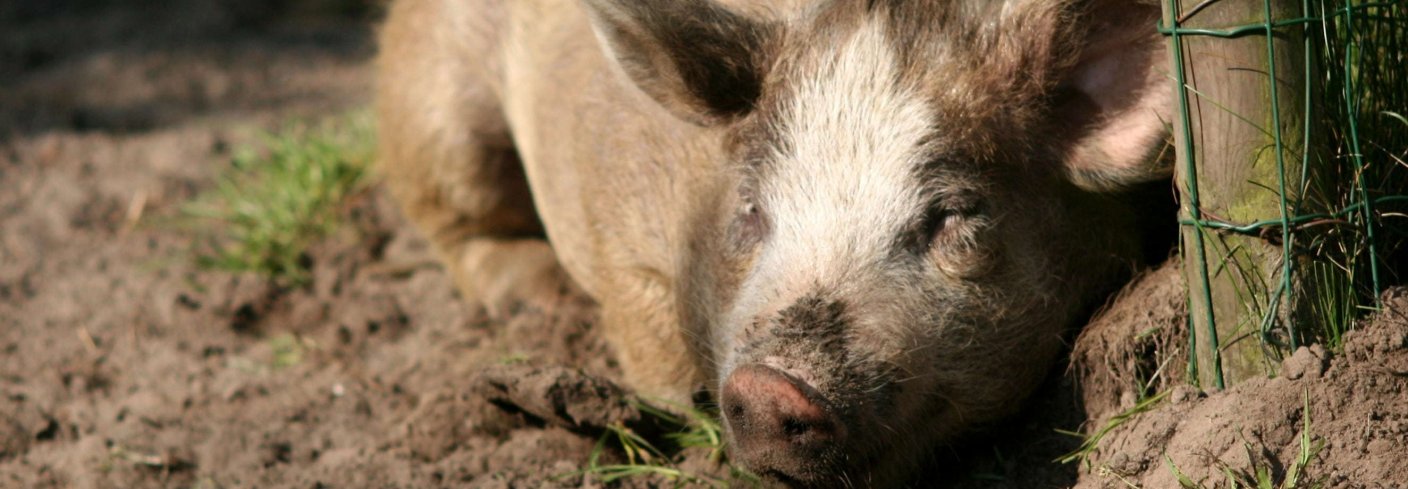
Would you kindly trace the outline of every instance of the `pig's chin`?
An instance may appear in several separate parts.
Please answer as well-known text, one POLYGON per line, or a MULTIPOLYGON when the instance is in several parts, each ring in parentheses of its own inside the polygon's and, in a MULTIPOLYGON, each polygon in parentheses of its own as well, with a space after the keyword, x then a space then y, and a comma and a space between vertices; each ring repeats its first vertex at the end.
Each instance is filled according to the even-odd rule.
MULTIPOLYGON (((794 488, 875 487, 888 487, 900 482, 915 468, 916 454, 905 452, 913 449, 920 440, 912 439, 913 433, 895 433, 871 424, 868 428, 855 426, 858 436, 845 446, 840 446, 830 453, 812 457, 796 455, 763 461, 741 462, 741 466, 764 480, 767 485, 794 488)), ((734 457, 737 450, 730 446, 730 456, 734 457)))
POLYGON ((799 470, 795 469, 786 470, 767 466, 761 467, 745 467, 771 485, 793 488, 814 488, 843 487, 847 486, 845 481, 852 478, 844 467, 827 466, 811 467, 799 470))

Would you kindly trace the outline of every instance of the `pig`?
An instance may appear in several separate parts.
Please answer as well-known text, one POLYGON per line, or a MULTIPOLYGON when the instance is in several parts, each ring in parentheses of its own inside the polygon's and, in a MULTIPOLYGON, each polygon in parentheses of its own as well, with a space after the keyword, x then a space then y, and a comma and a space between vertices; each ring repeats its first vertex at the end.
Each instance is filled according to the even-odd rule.
POLYGON ((1166 142, 1173 89, 1165 76, 1156 2, 1130 0, 397 0, 380 34, 377 99, 381 161, 389 190, 433 244, 463 295, 497 314, 559 294, 564 283, 575 284, 601 306, 601 330, 614 350, 627 385, 644 396, 685 403, 703 389, 719 406, 732 462, 776 483, 797 487, 884 486, 902 483, 937 446, 1013 413, 1052 367, 1075 323, 1139 260, 1138 216, 1121 190, 1169 176, 1166 142))

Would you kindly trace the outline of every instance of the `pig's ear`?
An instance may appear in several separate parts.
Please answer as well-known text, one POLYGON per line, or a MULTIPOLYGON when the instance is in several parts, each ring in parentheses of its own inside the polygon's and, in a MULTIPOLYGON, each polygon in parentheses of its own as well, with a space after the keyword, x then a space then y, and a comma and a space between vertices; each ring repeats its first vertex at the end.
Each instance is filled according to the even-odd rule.
POLYGON ((711 0, 582 0, 596 32, 608 54, 625 74, 646 93, 680 118, 704 125, 735 119, 751 111, 761 93, 766 59, 766 45, 774 29, 768 24, 750 19, 729 10, 711 0))
POLYGON ((1097 1, 1091 1, 1091 13, 1078 19, 1086 24, 1079 56, 1064 78, 1061 100, 1056 107, 1057 125, 1063 128, 1062 139, 1071 142, 1065 152, 1065 164, 1072 181, 1082 187, 1094 190, 1112 190, 1169 176, 1172 172, 1172 153, 1169 141, 1174 104, 1174 88, 1165 68, 1168 59, 1163 37, 1155 31, 1160 7, 1131 1, 1097 1))

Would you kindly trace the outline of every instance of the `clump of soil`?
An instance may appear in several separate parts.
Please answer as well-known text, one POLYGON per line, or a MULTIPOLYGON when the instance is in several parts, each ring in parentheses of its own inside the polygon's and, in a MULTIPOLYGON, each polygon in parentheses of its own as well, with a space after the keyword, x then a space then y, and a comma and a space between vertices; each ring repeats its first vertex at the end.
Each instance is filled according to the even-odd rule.
POLYGON ((1140 396, 1167 390, 1184 382, 1184 373, 1179 360, 1186 358, 1185 289, 1178 260, 1170 260, 1163 265, 1137 276, 1082 330, 1073 347, 1070 374, 1079 382, 1082 404, 1087 417, 1099 419, 1135 405, 1140 396))
POLYGON ((1283 479, 1303 454, 1315 453, 1303 469, 1302 481, 1321 481, 1329 488, 1388 487, 1408 483, 1408 443, 1408 314, 1408 288, 1386 291, 1383 311, 1365 321, 1346 336, 1342 354, 1332 354, 1319 346, 1303 347, 1284 361, 1280 378, 1251 380, 1222 392, 1204 394, 1187 387, 1174 388, 1167 405, 1138 416, 1109 434, 1088 462, 1095 469, 1084 475, 1077 487, 1118 487, 1129 482, 1144 487, 1179 487, 1176 469, 1194 482, 1209 488, 1226 481, 1225 471, 1254 475, 1258 469, 1268 470, 1274 479, 1283 479), (1302 448, 1302 435, 1324 447, 1316 453, 1302 448))

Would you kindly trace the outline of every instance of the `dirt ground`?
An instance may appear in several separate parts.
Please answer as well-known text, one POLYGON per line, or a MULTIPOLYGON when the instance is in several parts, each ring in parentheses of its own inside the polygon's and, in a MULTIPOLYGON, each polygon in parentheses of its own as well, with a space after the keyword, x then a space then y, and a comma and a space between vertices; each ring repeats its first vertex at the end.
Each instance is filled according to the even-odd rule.
MULTIPOLYGON (((594 330, 595 309, 585 298, 569 297, 550 308, 525 308, 498 322, 462 302, 420 238, 378 187, 357 196, 342 209, 351 223, 312 252, 313 280, 307 288, 282 289, 256 277, 199 270, 188 260, 189 236, 159 224, 228 165, 232 150, 290 118, 334 115, 368 105, 374 45, 367 15, 330 15, 331 7, 270 9, 276 2, 148 0, 0 3, 0 488, 116 488, 601 487, 597 480, 572 474, 584 466, 604 425, 641 419, 611 382, 618 372, 594 330)), ((1120 382, 1126 356, 1085 356, 1083 367, 1055 373, 1021 417, 940 451, 915 487, 1178 487, 1167 461, 1211 488, 1225 468, 1267 467, 1283 475, 1296 456, 1308 395, 1312 437, 1325 443, 1307 471, 1332 487, 1408 488, 1408 292, 1391 293, 1387 310, 1351 335, 1342 354, 1307 349, 1286 361, 1286 375, 1209 395, 1179 387, 1162 404, 1110 433, 1084 465, 1051 463, 1081 442, 1054 430, 1090 430, 1134 402, 1120 382)), ((1174 278, 1147 281, 1106 314, 1102 351, 1137 350, 1128 331, 1178 327, 1174 278)), ((705 472, 717 470, 697 456, 689 465, 705 472)), ((667 486, 659 480, 624 485, 667 486)))

